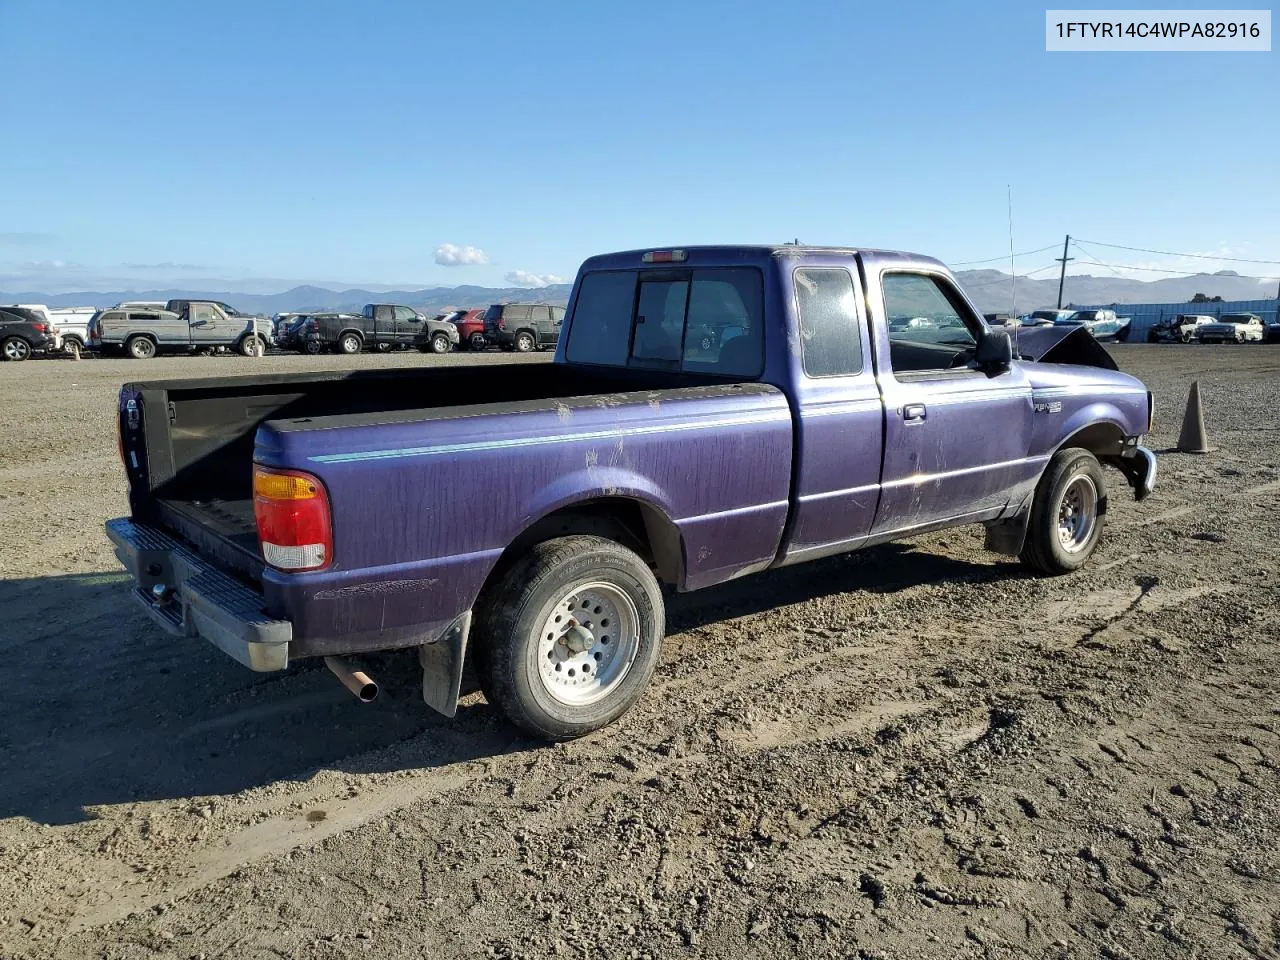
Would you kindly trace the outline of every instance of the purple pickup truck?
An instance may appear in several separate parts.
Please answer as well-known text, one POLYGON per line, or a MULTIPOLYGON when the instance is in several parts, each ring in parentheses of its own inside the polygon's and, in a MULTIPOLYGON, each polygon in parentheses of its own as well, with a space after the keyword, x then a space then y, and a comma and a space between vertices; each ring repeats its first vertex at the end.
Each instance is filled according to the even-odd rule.
POLYGON ((1152 395, 1079 328, 1009 331, 988 327, 948 270, 936 260, 898 252, 786 245, 697 247, 617 253, 588 259, 576 277, 554 362, 315 373, 127 384, 119 397, 120 446, 128 477, 131 514, 106 527, 146 609, 172 634, 208 640, 254 671, 285 670, 292 661, 317 656, 365 699, 377 689, 348 656, 416 647, 428 705, 453 716, 465 661, 470 661, 488 700, 526 731, 552 740, 576 737, 616 719, 642 695, 658 659, 665 618, 662 584, 681 592, 944 527, 983 523, 989 549, 1015 556, 1041 575, 1063 574, 1084 564, 1099 541, 1107 503, 1106 464, 1142 499, 1155 485, 1156 460, 1139 442, 1152 426, 1152 395))

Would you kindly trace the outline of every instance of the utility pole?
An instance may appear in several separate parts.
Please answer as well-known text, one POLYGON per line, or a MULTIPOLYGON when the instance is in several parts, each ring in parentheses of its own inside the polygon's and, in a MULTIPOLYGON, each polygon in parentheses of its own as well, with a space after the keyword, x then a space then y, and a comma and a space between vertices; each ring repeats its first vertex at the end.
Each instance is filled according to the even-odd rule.
POLYGON ((1070 240, 1070 236, 1066 235, 1064 242, 1063 254, 1061 258, 1058 258, 1061 263, 1060 281, 1057 302, 1058 309, 1062 308, 1063 291, 1065 279, 1065 270, 1067 262, 1074 259, 1067 256, 1070 240))

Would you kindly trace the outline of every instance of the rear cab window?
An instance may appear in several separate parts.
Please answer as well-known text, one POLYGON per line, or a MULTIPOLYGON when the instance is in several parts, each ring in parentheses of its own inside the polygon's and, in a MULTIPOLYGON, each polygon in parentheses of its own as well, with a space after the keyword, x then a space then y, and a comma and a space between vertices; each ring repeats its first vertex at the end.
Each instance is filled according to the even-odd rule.
POLYGON ((573 363, 661 369, 755 378, 763 371, 763 273, 756 267, 698 267, 694 268, 601 270, 583 276, 569 320, 565 359, 573 363))

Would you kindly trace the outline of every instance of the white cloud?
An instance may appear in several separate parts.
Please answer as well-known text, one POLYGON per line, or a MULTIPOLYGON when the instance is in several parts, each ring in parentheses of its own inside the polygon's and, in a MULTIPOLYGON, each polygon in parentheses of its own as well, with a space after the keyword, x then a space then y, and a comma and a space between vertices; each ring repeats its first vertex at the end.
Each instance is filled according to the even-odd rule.
POLYGON ((555 284, 561 284, 569 281, 556 275, 550 274, 537 274, 522 270, 514 270, 505 275, 505 281, 515 286, 530 288, 540 288, 555 284))
POLYGON ((489 257, 482 249, 471 246, 460 246, 450 243, 445 243, 436 248, 434 256, 436 264, 451 267, 489 264, 489 257))

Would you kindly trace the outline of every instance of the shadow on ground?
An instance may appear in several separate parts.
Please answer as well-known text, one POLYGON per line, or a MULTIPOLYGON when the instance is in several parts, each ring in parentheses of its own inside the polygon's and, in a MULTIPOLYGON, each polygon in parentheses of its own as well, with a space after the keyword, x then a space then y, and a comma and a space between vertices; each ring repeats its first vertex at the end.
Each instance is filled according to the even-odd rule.
MULTIPOLYGON (((520 736, 483 700, 464 705, 452 721, 431 712, 421 701, 416 657, 407 651, 365 659, 384 691, 372 705, 358 703, 318 661, 303 661, 281 674, 253 674, 202 641, 171 638, 160 631, 132 601, 126 576, 115 573, 0 581, 0 662, 5 664, 6 694, 0 701, 0 818, 20 816, 45 824, 67 824, 94 817, 94 806, 234 793, 280 781, 305 779, 321 768, 358 773, 431 768, 540 746, 520 736)), ((833 594, 859 590, 890 592, 921 583, 991 581, 1017 572, 1013 564, 974 564, 894 544, 752 577, 690 595, 671 597, 668 615, 670 633, 833 594)))

